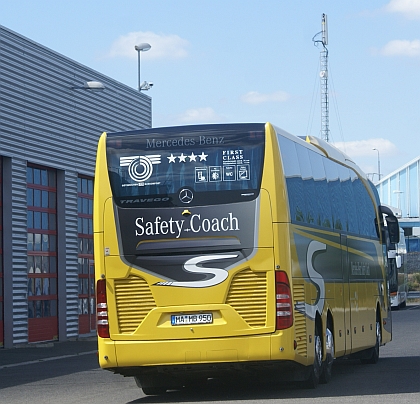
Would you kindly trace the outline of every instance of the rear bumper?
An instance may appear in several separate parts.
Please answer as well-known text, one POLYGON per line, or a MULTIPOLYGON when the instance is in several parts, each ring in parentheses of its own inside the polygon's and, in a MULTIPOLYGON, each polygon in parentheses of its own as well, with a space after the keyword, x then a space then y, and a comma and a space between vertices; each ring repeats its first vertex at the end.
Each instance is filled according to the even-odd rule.
POLYGON ((283 381, 303 381, 308 379, 311 370, 311 366, 304 366, 296 362, 287 360, 285 361, 265 361, 216 363, 181 365, 169 365, 141 367, 125 367, 111 368, 105 369, 115 373, 120 374, 126 377, 135 377, 140 381, 150 379, 165 380, 168 385, 180 386, 185 384, 192 380, 203 380, 209 378, 232 377, 239 377, 242 379, 250 378, 254 381, 259 380, 266 381, 272 378, 283 381))
POLYGON ((294 340, 292 336, 292 330, 288 329, 267 335, 225 338, 216 338, 185 340, 147 341, 115 341, 99 338, 98 344, 99 350, 99 362, 101 367, 121 374, 130 376, 151 371, 155 372, 176 373, 181 370, 187 373, 208 373, 210 378, 212 372, 220 373, 233 371, 271 368, 275 363, 277 367, 284 367, 287 362, 300 364, 305 367, 313 362, 313 358, 307 358, 297 354, 294 348, 294 340))

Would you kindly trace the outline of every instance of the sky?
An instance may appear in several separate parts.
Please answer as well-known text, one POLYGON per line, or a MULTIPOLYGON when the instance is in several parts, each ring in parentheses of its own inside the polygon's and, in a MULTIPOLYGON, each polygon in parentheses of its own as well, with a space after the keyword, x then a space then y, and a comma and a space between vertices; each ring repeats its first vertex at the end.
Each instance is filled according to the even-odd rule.
POLYGON ((320 58, 322 47, 312 39, 320 39, 322 15, 326 13, 328 20, 328 46, 329 141, 349 155, 375 182, 378 178, 378 162, 382 178, 420 156, 420 0, 139 0, 75 0, 68 2, 53 0, 0 0, 0 24, 32 40, 133 88, 138 86, 138 54, 134 46, 145 42, 151 44, 151 50, 141 53, 141 81, 153 82, 153 86, 146 94, 152 98, 152 127, 202 123, 269 122, 297 136, 311 135, 321 137, 321 97, 320 58))

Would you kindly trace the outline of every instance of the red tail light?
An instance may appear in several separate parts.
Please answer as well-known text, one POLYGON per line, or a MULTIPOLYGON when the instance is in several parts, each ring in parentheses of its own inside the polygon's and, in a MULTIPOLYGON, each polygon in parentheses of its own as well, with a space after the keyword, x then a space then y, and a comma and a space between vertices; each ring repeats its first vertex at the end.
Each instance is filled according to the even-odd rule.
POLYGON ((110 338, 109 329, 108 316, 106 294, 106 279, 101 279, 97 281, 96 297, 97 309, 97 332, 99 337, 104 338, 110 338))
POLYGON ((285 329, 291 327, 293 323, 293 319, 292 302, 291 293, 289 281, 286 273, 282 271, 276 271, 275 275, 276 277, 276 329, 278 330, 285 329))

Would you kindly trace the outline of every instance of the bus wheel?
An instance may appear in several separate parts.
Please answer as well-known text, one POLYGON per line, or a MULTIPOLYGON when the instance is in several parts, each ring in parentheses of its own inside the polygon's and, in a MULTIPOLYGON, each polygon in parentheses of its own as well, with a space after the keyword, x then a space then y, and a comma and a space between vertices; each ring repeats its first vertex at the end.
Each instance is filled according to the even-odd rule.
POLYGON ((142 387, 143 393, 146 395, 161 395, 166 393, 166 388, 162 387, 142 387))
POLYGON ((326 359, 322 365, 322 370, 320 378, 320 383, 324 384, 330 382, 332 375, 332 367, 335 353, 334 348, 334 339, 332 331, 331 332, 332 327, 330 323, 329 323, 326 330, 326 359))
POLYGON ((379 358, 379 349, 381 341, 381 326, 380 317, 378 313, 377 312, 376 325, 376 342, 374 347, 370 348, 370 353, 369 357, 365 359, 361 359, 362 364, 375 364, 378 362, 379 358))
POLYGON ((320 328, 317 323, 315 327, 314 346, 314 362, 311 368, 310 376, 304 383, 304 387, 314 389, 318 386, 320 380, 322 368, 322 356, 323 358, 321 333, 320 328))
POLYGON ((160 395, 165 394, 167 390, 156 377, 144 377, 144 376, 140 378, 137 376, 135 376, 135 380, 138 387, 140 387, 145 395, 160 395))

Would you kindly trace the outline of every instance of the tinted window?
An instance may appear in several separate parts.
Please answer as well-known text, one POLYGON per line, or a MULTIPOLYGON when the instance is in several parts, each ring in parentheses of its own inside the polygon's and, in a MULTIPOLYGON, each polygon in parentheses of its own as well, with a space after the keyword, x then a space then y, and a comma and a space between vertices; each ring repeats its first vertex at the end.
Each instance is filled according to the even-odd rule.
POLYGON ((356 200, 356 204, 358 209, 359 231, 361 235, 371 236, 376 237, 375 222, 375 212, 373 207, 373 203, 369 195, 367 190, 364 185, 360 179, 357 178, 353 181, 354 193, 356 200))
POLYGON ((324 228, 329 228, 371 237, 377 237, 375 225, 375 212, 374 205, 364 184, 354 171, 330 160, 316 151, 282 136, 278 136, 286 181, 290 212, 292 222, 301 222, 324 228))
POLYGON ((316 224, 321 227, 332 228, 332 223, 331 202, 328 196, 328 185, 323 162, 324 158, 315 152, 309 151, 309 158, 313 175, 314 189, 313 199, 316 201, 316 224))
POLYGON ((333 228, 339 230, 347 230, 347 213, 344 205, 342 202, 342 198, 343 192, 341 188, 341 183, 339 174, 338 165, 330 160, 324 158, 323 163, 325 168, 327 179, 328 191, 327 195, 330 202, 332 219, 333 228))
POLYGON ((359 233, 359 225, 355 203, 355 199, 353 191, 352 180, 352 173, 354 178, 355 174, 348 168, 343 166, 339 166, 339 170, 340 176, 342 193, 341 197, 342 203, 345 207, 347 213, 347 217, 346 230, 353 233, 359 233))
POLYGON ((283 169, 286 179, 290 213, 292 221, 301 222, 306 222, 306 214, 307 210, 306 205, 306 200, 300 167, 295 143, 279 135, 278 139, 281 146, 281 152, 283 164, 283 169))
POLYGON ((299 164, 301 172, 301 179, 303 186, 303 194, 306 201, 305 222, 311 224, 315 224, 317 213, 318 211, 316 198, 314 197, 315 191, 314 183, 311 170, 308 151, 307 149, 297 144, 295 144, 296 149, 298 157, 299 164))
POLYGON ((116 202, 122 206, 135 206, 139 203, 144 207, 181 205, 179 199, 183 189, 189 189, 193 195, 192 205, 202 205, 235 202, 255 199, 259 192, 263 164, 265 132, 262 124, 251 124, 249 125, 223 125, 192 127, 166 128, 118 134, 109 134, 107 138, 107 152, 108 166, 111 185, 116 202))

